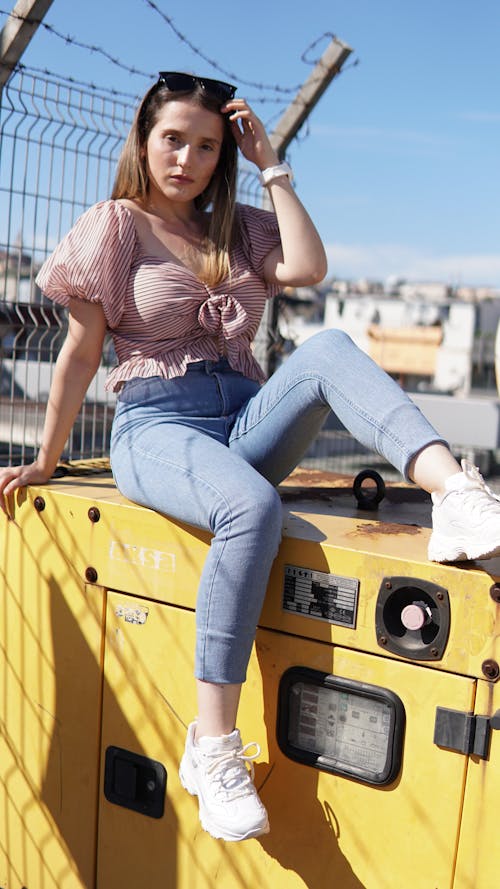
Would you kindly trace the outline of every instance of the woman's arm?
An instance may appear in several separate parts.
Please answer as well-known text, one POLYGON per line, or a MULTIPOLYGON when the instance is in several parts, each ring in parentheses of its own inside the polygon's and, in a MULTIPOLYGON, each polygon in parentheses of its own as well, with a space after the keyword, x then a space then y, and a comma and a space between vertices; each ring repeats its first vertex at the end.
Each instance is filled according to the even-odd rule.
MULTIPOLYGON (((318 283, 325 277, 327 270, 327 259, 321 239, 312 221, 295 192, 287 176, 280 176, 267 186, 278 221, 281 245, 271 250, 264 261, 264 276, 266 281, 286 286, 304 286, 318 283)), ((235 139, 245 158, 256 164, 260 171, 281 163, 272 146, 262 123, 243 99, 233 99, 225 105, 221 111, 229 113, 235 139)))
POLYGON ((41 445, 37 458, 33 463, 15 467, 8 467, 0 470, 0 507, 7 512, 5 498, 19 487, 30 484, 44 483, 50 478, 54 471, 82 403, 88 387, 100 363, 106 327, 104 312, 100 305, 76 299, 71 299, 68 332, 56 362, 47 405, 41 445))

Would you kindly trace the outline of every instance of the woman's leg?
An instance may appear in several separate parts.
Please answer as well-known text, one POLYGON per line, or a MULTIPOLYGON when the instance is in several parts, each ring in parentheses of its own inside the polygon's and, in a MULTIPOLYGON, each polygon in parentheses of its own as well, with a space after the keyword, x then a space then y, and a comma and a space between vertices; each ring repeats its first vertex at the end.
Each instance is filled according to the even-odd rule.
POLYGON ((209 682, 197 679, 198 717, 195 732, 195 741, 204 736, 214 737, 229 734, 235 730, 241 689, 241 683, 224 684, 209 682))
POLYGON ((428 492, 442 494, 445 489, 446 480, 455 474, 461 471, 460 466, 451 453, 448 447, 440 443, 429 445, 420 451, 410 462, 408 469, 408 477, 422 488, 428 492))
POLYGON ((301 345, 238 415, 231 433, 230 446, 276 485, 298 464, 331 408, 349 431, 363 444, 381 454, 407 478, 414 481, 431 494, 433 530, 429 541, 428 558, 434 561, 457 561, 492 557, 500 554, 500 501, 488 488, 477 470, 464 460, 460 468, 446 444, 400 387, 340 331, 323 331, 301 345))
POLYGON ((438 445, 444 461, 437 475, 460 471, 445 443, 402 389, 364 353, 358 349, 347 334, 337 330, 326 330, 310 338, 295 351, 238 414, 230 436, 230 449, 239 454, 274 484, 278 484, 297 465, 332 409, 354 437, 368 448, 381 454, 408 479, 412 469, 416 474, 415 481, 425 481, 429 470, 419 469, 427 463, 420 456, 429 445, 438 445))
POLYGON ((183 786, 198 798, 200 823, 213 837, 236 841, 267 833, 269 829, 267 813, 253 785, 253 760, 259 751, 258 745, 243 745, 236 724, 237 708, 271 566, 281 539, 282 515, 281 502, 274 488, 240 457, 231 453, 227 446, 195 428, 161 420, 158 413, 145 422, 146 409, 138 405, 140 422, 133 422, 134 409, 127 408, 114 426, 112 445, 112 465, 117 484, 122 493, 134 501, 181 520, 212 531, 214 536, 201 574, 196 609, 196 652, 195 669, 198 697, 198 719, 190 724, 179 772, 183 786))
POLYGON ((216 684, 238 684, 243 682, 270 570, 281 539, 282 519, 281 501, 275 489, 244 460, 222 444, 193 428, 156 419, 155 423, 134 425, 129 416, 127 431, 113 435, 111 456, 114 475, 119 489, 128 498, 177 519, 211 531, 214 535, 201 574, 196 611, 197 635, 195 673, 197 679, 216 684))

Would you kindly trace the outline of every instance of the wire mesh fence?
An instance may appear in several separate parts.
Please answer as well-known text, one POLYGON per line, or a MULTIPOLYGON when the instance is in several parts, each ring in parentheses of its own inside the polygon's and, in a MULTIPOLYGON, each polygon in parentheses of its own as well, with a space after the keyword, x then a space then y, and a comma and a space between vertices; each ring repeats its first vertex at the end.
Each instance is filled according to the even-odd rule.
MULTIPOLYGON (((32 459, 40 442, 45 411, 54 365, 68 326, 65 311, 42 296, 34 281, 39 268, 79 215, 95 202, 109 197, 119 154, 135 111, 132 100, 20 69, 13 74, 0 97, 0 465, 32 459)), ((104 389, 105 377, 116 359, 110 338, 105 343, 101 366, 92 382, 63 454, 66 461, 107 457, 115 396, 104 389)), ((340 472, 352 472, 367 465, 388 469, 387 464, 358 444, 347 432, 326 425, 304 459, 304 465, 340 472)), ((285 356, 281 354, 277 320, 279 300, 268 307, 255 344, 256 357, 269 373, 285 356)), ((262 190, 253 169, 242 165, 239 172, 238 199, 254 205, 262 205, 262 190)))
MULTIPOLYGON (((54 363, 65 335, 66 313, 43 297, 35 283, 36 275, 42 263, 78 216, 93 203, 109 195, 117 158, 132 118, 133 108, 126 102, 49 78, 32 75, 21 70, 15 73, 3 90, 0 108, 0 287, 1 386, 0 391, 0 460, 2 464, 32 458, 39 442, 54 363)), ((108 342, 103 353, 102 366, 90 388, 66 448, 65 458, 106 455, 108 446, 110 422, 113 414, 112 398, 104 393, 103 382, 112 351, 108 342)))

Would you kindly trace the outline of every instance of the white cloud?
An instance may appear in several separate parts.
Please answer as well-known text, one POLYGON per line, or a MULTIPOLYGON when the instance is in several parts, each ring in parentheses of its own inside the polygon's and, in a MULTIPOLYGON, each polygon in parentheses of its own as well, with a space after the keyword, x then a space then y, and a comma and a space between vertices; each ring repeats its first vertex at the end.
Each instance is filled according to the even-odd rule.
POLYGON ((337 244, 327 246, 330 275, 341 278, 357 278, 364 277, 384 280, 391 275, 411 280, 426 280, 440 281, 454 285, 486 286, 500 287, 500 254, 443 254, 435 255, 408 246, 392 244, 357 245, 355 244, 337 244))
POLYGON ((464 112, 459 115, 460 119, 473 122, 488 123, 500 123, 500 112, 492 111, 494 112, 477 111, 473 112, 464 112))
POLYGON ((396 143, 413 147, 448 146, 452 144, 452 140, 441 133, 396 128, 369 126, 345 126, 332 124, 316 123, 311 125, 309 131, 311 136, 334 138, 344 141, 353 139, 358 147, 370 148, 374 144, 381 144, 388 148, 396 143))

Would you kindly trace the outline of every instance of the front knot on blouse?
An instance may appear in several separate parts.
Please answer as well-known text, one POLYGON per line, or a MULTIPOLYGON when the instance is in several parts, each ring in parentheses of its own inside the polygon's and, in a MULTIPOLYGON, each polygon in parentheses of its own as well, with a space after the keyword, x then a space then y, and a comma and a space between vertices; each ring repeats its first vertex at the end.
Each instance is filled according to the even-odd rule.
POLYGON ((198 318, 199 323, 209 334, 222 336, 227 340, 238 336, 245 332, 248 324, 248 316, 246 311, 239 301, 232 296, 227 294, 212 295, 199 307, 198 318))

